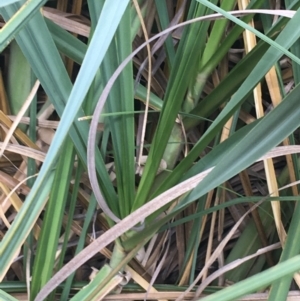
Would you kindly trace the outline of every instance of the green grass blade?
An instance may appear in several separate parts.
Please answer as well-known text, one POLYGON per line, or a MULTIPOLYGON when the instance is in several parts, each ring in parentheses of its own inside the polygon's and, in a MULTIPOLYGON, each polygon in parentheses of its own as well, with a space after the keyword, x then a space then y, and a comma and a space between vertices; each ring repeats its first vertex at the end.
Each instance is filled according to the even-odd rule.
POLYGON ((3 7, 16 2, 20 1, 22 0, 2 0, 0 4, 0 7, 3 7))
MULTIPOLYGON (((80 186, 80 182, 83 171, 83 165, 79 162, 78 161, 78 166, 76 169, 75 179, 74 184, 72 188, 72 193, 70 202, 67 204, 68 208, 67 215, 67 220, 65 228, 65 232, 64 234, 66 238, 70 235, 72 223, 74 219, 74 215, 77 203, 77 199, 78 193, 80 186)), ((57 270, 58 270, 63 266, 67 249, 68 245, 68 241, 69 240, 65 239, 63 243, 60 256, 58 265, 57 266, 57 270)), ((65 291, 69 292, 66 294, 69 294, 71 287, 72 281, 67 280, 65 284, 64 285, 64 291, 65 291)), ((62 297, 62 300, 67 299, 62 297)), ((84 220, 86 221, 88 217, 89 216, 84 220)))
MULTIPOLYGON (((1 52, 6 48, 9 43, 26 24, 30 19, 46 2, 46 0, 30 0, 32 1, 27 1, 22 8, 18 11, 14 17, 12 17, 0 31, 1 32, 0 39, 0 52, 1 52)), ((0 6, 5 6, 7 5, 2 5, 3 1, 10 1, 10 4, 18 1, 2 0, 0 6)), ((22 3, 26 2, 22 0, 17 2, 24 2, 22 3)))
MULTIPOLYGON (((165 1, 157 0, 155 0, 155 3, 159 20, 162 30, 166 29, 169 25, 170 22, 168 16, 167 6, 165 1)), ((165 42, 165 46, 166 52, 170 66, 170 71, 172 68, 174 63, 175 57, 175 51, 172 39, 169 35, 165 42)))
MULTIPOLYGON (((229 33, 224 40, 218 49, 211 58, 202 67, 198 75, 198 81, 195 81, 195 84, 193 88, 193 93, 189 95, 196 100, 200 97, 204 86, 209 76, 229 50, 240 35, 244 29, 241 27, 236 25, 229 33)), ((234 77, 229 83, 228 87, 223 80, 219 86, 214 89, 193 111, 193 114, 207 114, 207 110, 212 107, 216 108, 215 104, 216 100, 220 100, 220 104, 225 97, 224 92, 228 91, 229 87, 236 84, 244 80, 240 76, 234 77), (220 90, 222 91, 219 96, 214 96, 220 92, 220 90), (221 84, 223 87, 221 90, 221 84)), ((273 27, 268 36, 274 35, 276 32, 276 27, 278 33, 286 21, 287 23, 287 18, 280 18, 279 20, 273 27)), ((256 1, 251 1, 248 8, 258 8, 262 6, 263 1, 260 0, 256 1)), ((246 55, 242 61, 247 60, 251 58, 258 59, 260 58, 252 52, 257 50, 258 45, 247 56, 246 55)), ((188 129, 197 123, 197 120, 188 119, 185 123, 188 129)), ((299 1, 294 1, 292 6, 288 8, 293 10, 298 9, 299 5, 299 1)), ((241 69, 240 74, 245 74, 246 70, 250 67, 252 68, 255 64, 248 63, 250 64, 245 65, 246 69, 241 69)), ((252 19, 252 15, 248 15, 240 19, 247 23, 252 19)), ((268 47, 266 44, 262 47, 268 47)), ((201 115, 205 117, 207 115, 201 115)), ((240 60, 239 64, 242 62, 240 60)))
POLYGON ((32 195, 38 205, 39 206, 29 206, 25 203, 22 208, 19 212, 17 217, 14 221, 13 225, 10 229, 10 233, 11 237, 5 236, 1 242, 0 247, 0 255, 2 263, 0 267, 0 276, 2 279, 5 275, 10 265, 9 264, 14 257, 14 255, 29 234, 32 228, 35 223, 37 218, 40 214, 46 203, 47 198, 51 189, 54 178, 54 172, 52 171, 47 178, 43 183, 43 187, 40 191, 36 191, 34 195, 32 195))
MULTIPOLYGON (((12 41, 10 47, 9 63, 9 67, 7 81, 7 91, 11 113, 16 116, 23 104, 27 98, 33 86, 31 78, 31 68, 28 62, 17 43, 14 41, 12 41), (22 70, 22 72, 19 71, 22 70)), ((18 125, 24 132, 26 128, 25 125, 18 125)), ((29 110, 23 115, 28 117, 29 110)))
MULTIPOLYGON (((295 84, 298 84, 300 81, 300 66, 294 62, 292 62, 293 72, 293 73, 295 84)), ((292 45, 290 50, 291 52, 292 53, 298 57, 300 57, 300 43, 298 40, 293 46, 292 45)), ((287 7, 291 5, 293 1, 289 0, 285 0, 285 4, 287 7)))
MULTIPOLYGON (((95 213, 95 211, 97 208, 97 202, 93 194, 90 199, 89 205, 87 211, 86 210, 86 215, 79 240, 75 251, 75 254, 77 254, 84 248, 87 235, 88 231, 89 231, 90 225, 95 213)), ((65 283, 63 289, 60 300, 62 301, 66 300, 69 296, 72 285, 75 275, 75 273, 72 273, 68 278, 65 283)))
MULTIPOLYGON (((299 225, 300 217, 300 206, 296 206, 293 214, 291 223, 288 232, 287 238, 280 258, 280 262, 283 262, 290 258, 292 258, 297 255, 300 251, 299 241, 300 237, 299 225)), ((279 301, 286 301, 288 293, 290 289, 291 282, 293 277, 292 278, 292 274, 290 277, 287 276, 272 284, 271 289, 269 295, 269 299, 270 301, 275 299, 279 301)))
MULTIPOLYGON (((70 299, 72 301, 92 301, 95 294, 101 292, 101 290, 99 291, 98 287, 101 282, 101 280, 105 279, 109 275, 112 270, 113 269, 109 266, 111 265, 106 264, 97 274, 94 279, 90 282, 86 288, 78 292, 75 296, 70 299)), ((105 287, 103 290, 108 288, 105 287)))
MULTIPOLYGON (((221 104, 227 102, 230 97, 234 94, 236 90, 250 73, 257 64, 269 46, 270 45, 261 40, 256 47, 240 61, 224 80, 206 97, 189 113, 194 115, 198 115, 203 117, 207 117, 218 108, 221 104)), ((221 45, 219 49, 208 63, 203 67, 201 76, 206 79, 225 54, 225 50, 233 44, 237 37, 241 32, 238 30, 240 26, 236 26, 221 45)), ((278 22, 267 32, 268 36, 273 38, 287 22, 288 18, 280 18, 278 22)), ((193 118, 184 118, 184 124, 187 131, 196 125, 201 121, 193 118)), ((294 1, 294 5, 290 9, 297 9, 300 5, 299 1, 294 1)), ((202 84, 203 86, 205 83, 205 79, 202 84)))
POLYGON ((45 21, 54 41, 56 46, 60 52, 70 58, 75 62, 81 65, 83 61, 85 53, 86 53, 87 49, 87 45, 65 30, 48 19, 45 19, 45 21))
MULTIPOLYGON (((218 49, 222 38, 226 29, 229 20, 225 18, 225 19, 220 20, 216 20, 214 24, 207 42, 205 49, 203 53, 203 57, 201 59, 201 66, 205 65, 218 49)), ((224 1, 220 4, 222 9, 227 11, 232 10, 235 4, 235 1, 232 0, 228 1, 224 1)))
MULTIPOLYGON (((119 211, 122 217, 127 216, 130 212, 134 198, 135 192, 135 176, 134 147, 134 114, 126 114, 117 116, 110 116, 105 119, 110 129, 113 146, 114 159, 117 181, 118 196, 120 201, 119 206, 119 211)), ((131 29, 131 21, 130 8, 127 8, 121 21, 114 40, 110 47, 105 60, 101 68, 104 79, 108 81, 114 71, 121 63, 132 51, 131 42, 127 35, 131 29)), ((119 77, 110 92, 106 105, 107 113, 122 112, 134 112, 133 91, 133 74, 132 65, 128 64, 119 77)))
POLYGON ((0 290, 0 296, 1 300, 6 301, 17 301, 19 300, 15 298, 10 295, 2 290, 0 290))

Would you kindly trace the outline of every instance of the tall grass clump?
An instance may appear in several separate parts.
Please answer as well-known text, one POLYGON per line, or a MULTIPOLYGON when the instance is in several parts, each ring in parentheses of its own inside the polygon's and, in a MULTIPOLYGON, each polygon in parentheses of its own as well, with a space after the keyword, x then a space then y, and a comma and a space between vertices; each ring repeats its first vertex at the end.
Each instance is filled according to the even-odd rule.
POLYGON ((2 0, 0 7, 1 24, 0 123, 1 146, 0 155, 1 220, 0 267, 0 300, 118 300, 124 298, 128 300, 234 300, 249 294, 259 294, 262 300, 287 300, 298 293, 292 291, 300 285, 299 270, 300 210, 298 204, 299 168, 298 151, 300 58, 299 54, 300 20, 299 1, 282 1, 280 11, 275 1, 194 0, 190 1, 144 0, 78 1, 2 0))

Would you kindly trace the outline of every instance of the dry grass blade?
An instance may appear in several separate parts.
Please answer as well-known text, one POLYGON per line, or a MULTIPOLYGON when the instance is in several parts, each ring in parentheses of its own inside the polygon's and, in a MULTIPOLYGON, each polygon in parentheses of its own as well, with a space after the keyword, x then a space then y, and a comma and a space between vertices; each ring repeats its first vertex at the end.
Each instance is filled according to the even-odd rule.
POLYGON ((43 15, 47 18, 51 20, 58 25, 67 30, 73 33, 81 35, 87 37, 89 37, 90 31, 90 26, 87 25, 71 19, 69 18, 75 16, 72 14, 63 13, 60 11, 52 8, 46 7, 45 6, 42 10, 43 15))
POLYGON ((257 253, 245 257, 241 259, 238 259, 224 266, 217 271, 212 274, 203 281, 198 287, 193 300, 196 300, 196 298, 199 298, 201 294, 204 290, 212 281, 216 279, 223 274, 237 267, 243 263, 251 259, 271 251, 277 249, 281 247, 281 243, 277 243, 260 249, 256 252, 257 253))
POLYGON ((28 97, 24 103, 11 127, 10 128, 6 136, 2 146, 0 150, 0 158, 1 158, 11 137, 12 136, 20 121, 20 120, 27 110, 31 103, 39 87, 40 83, 37 79, 28 97))
MULTIPOLYGON (((265 170, 266 174, 269 192, 273 191, 273 196, 279 196, 278 192, 278 188, 273 161, 272 159, 268 159, 264 161, 265 170)), ((280 240, 283 245, 286 238, 286 233, 281 220, 280 203, 279 201, 273 201, 271 203, 275 222, 280 240)), ((258 84, 253 91, 254 95, 254 99, 257 118, 260 118, 264 116, 264 111, 262 101, 262 95, 261 84, 258 84)), ((245 46, 246 52, 250 52, 256 45, 256 38, 254 34, 248 31, 244 31, 244 36, 245 46)), ((240 9, 244 9, 248 6, 249 2, 248 0, 240 0, 238 1, 240 9)), ((266 80, 269 78, 270 74, 274 74, 275 68, 273 67, 266 76, 266 80)), ((254 28, 254 23, 253 19, 250 25, 254 28)))
POLYGON ((220 243, 208 260, 205 264, 202 270, 198 275, 193 282, 184 293, 175 300, 178 301, 182 301, 184 298, 186 293, 190 292, 200 280, 214 261, 218 258, 219 254, 221 253, 228 242, 234 234, 236 232, 246 216, 256 208, 264 201, 262 200, 249 209, 240 219, 234 226, 226 236, 220 243))
MULTIPOLYGON (((1 171, 0 172, 0 182, 6 185, 10 188, 12 189, 13 188, 17 185, 19 184, 18 180, 5 173, 1 171)), ((22 184, 16 191, 19 195, 19 193, 25 195, 26 195, 30 192, 30 188, 24 184, 22 184)), ((5 202, 1 202, 2 207, 4 203, 5 202)))
MULTIPOLYGON (((168 239, 166 247, 164 251, 163 257, 161 259, 152 276, 151 282, 150 282, 145 296, 144 301, 146 301, 148 297, 148 294, 150 290, 153 286, 158 275, 161 269, 163 264, 165 261, 169 251, 170 243, 170 231, 168 231, 165 236, 164 240, 168 239)), ((161 299, 158 301, 168 301, 165 299, 161 299)))
POLYGON ((12 152, 27 157, 32 158, 41 162, 43 162, 45 159, 46 155, 44 152, 34 149, 25 146, 13 144, 5 144, 4 142, 0 142, 0 147, 1 149, 5 148, 6 151, 12 152))
MULTIPOLYGON (((13 192, 13 190, 11 191, 5 184, 0 182, 0 186, 1 190, 5 193, 6 196, 9 196, 9 199, 11 203, 16 210, 18 212, 21 208, 23 204, 23 203, 17 194, 18 193, 13 192)), ((40 227, 39 225, 35 225, 33 229, 34 229, 33 232, 35 238, 38 239, 40 232, 40 227)), ((2 209, 1 212, 2 214, 2 209)), ((6 221, 6 216, 5 219, 6 221)))
MULTIPOLYGON (((58 125, 59 125, 59 121, 45 120, 41 120, 40 118, 38 119, 37 120, 37 127, 48 128, 53 129, 57 129, 58 125)), ((19 121, 20 123, 28 125, 30 124, 30 117, 22 117, 19 121)), ((8 115, 9 118, 13 121, 15 121, 17 117, 12 115, 8 115)))
MULTIPOLYGON (((152 62, 150 45, 149 43, 147 44, 148 64, 148 72, 147 87, 147 91, 145 109, 141 133, 140 137, 136 138, 140 140, 139 151, 137 155, 137 165, 140 166, 143 152, 143 150, 145 135, 147 119, 148 116, 149 104, 151 85, 152 62)), ((145 38, 146 42, 149 38, 147 31, 142 15, 140 7, 137 1, 138 0, 133 0, 134 5, 141 23, 142 28, 145 38)))

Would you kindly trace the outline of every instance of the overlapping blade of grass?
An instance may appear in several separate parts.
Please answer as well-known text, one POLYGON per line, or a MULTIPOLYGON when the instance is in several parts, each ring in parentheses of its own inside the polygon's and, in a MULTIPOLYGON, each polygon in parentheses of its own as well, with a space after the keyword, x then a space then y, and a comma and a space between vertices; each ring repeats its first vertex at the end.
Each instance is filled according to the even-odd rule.
MULTIPOLYGON (((19 10, 14 17, 9 20, 7 24, 0 31, 1 35, 0 36, 0 51, 3 51, 16 35, 26 24, 34 15, 38 10, 41 6, 45 4, 46 0, 30 0, 32 1, 27 1, 26 5, 23 5, 22 9, 19 10)), ((6 6, 15 2, 23 2, 25 1, 18 0, 18 1, 3 0, 0 4, 0 8, 6 6), (5 1, 10 2, 4 5, 5 1)))
MULTIPOLYGON (((236 25, 226 36, 222 42, 220 40, 220 34, 224 29, 224 27, 227 23, 227 19, 223 20, 218 20, 215 25, 211 33, 210 32, 211 39, 208 40, 208 44, 205 48, 204 55, 198 68, 193 84, 191 84, 188 95, 192 98, 194 103, 198 103, 198 102, 207 79, 214 69, 221 61, 238 38, 243 31, 242 27, 236 25), (218 35, 215 38, 215 33, 218 35)), ((264 1, 259 0, 257 1, 251 1, 248 7, 250 9, 260 8, 264 1)), ((246 23, 248 23, 253 17, 253 15, 247 15, 244 17, 240 19, 246 23)), ((224 2, 221 7, 225 10, 233 4, 229 2, 224 2)))
MULTIPOLYGON (((253 137, 255 137, 255 135, 254 133, 251 139, 253 139, 249 141, 253 141, 254 138, 256 140, 254 141, 257 141, 256 138, 253 137)), ((267 129, 265 133, 265 136, 267 136, 269 131, 269 129, 267 129)), ((237 157, 241 157, 243 155, 241 154, 237 157)), ((257 126, 257 131, 260 131, 258 127, 257 126)), ((221 170, 219 170, 219 173, 221 173, 221 170)), ((222 157, 225 158, 226 158, 226 156, 222 157)), ((278 142, 280 142, 279 139, 278 142)), ((201 161, 200 165, 202 163, 201 161)), ((196 199, 195 197, 194 199, 196 199)), ((270 66, 271 68, 271 65, 270 66)), ((244 150, 245 152, 245 149, 244 150)))
MULTIPOLYGON (((65 138, 68 134, 69 130, 80 157, 84 160, 86 151, 74 128, 70 128, 82 103, 96 72, 99 66, 102 61, 120 20, 127 6, 128 1, 116 1, 112 2, 105 2, 102 13, 99 19, 95 32, 88 49, 86 56, 70 97, 71 84, 66 74, 65 68, 61 67, 61 73, 55 68, 62 66, 62 62, 57 52, 53 50, 54 43, 48 31, 40 14, 38 14, 31 20, 29 28, 24 29, 23 36, 18 37, 18 42, 40 81, 43 82, 43 87, 52 100, 61 104, 60 111, 57 107, 58 114, 64 111, 54 139, 49 150, 47 158, 33 187, 15 221, 13 225, 9 230, 1 243, 0 253, 5 264, 1 265, 0 276, 4 277, 5 272, 8 268, 16 252, 21 246, 27 235, 33 225, 44 205, 44 200, 50 189, 49 184, 51 184, 53 177, 49 175, 65 138), (29 37, 41 40, 41 44, 31 43, 29 37), (38 30, 44 30, 43 34, 33 34, 38 30), (64 104, 69 96, 69 101, 64 109, 64 104), (33 53, 37 56, 32 57, 33 53), (26 41, 26 33, 28 37, 26 41)), ((19 7, 11 6, 8 8, 3 8, 0 12, 7 21, 19 7)), ((86 140, 87 127, 82 124, 78 129, 86 128, 81 138, 86 140)), ((113 187, 107 175, 107 187, 113 187)), ((104 178, 107 174, 105 169, 104 178)), ((101 166, 105 168, 104 164, 101 166)))
POLYGON ((227 18, 234 22, 238 25, 243 27, 245 29, 250 31, 260 38, 266 42, 267 42, 272 46, 278 49, 284 54, 299 64, 300 60, 297 56, 293 55, 289 50, 278 43, 274 42, 272 39, 266 36, 262 33, 252 27, 241 20, 240 20, 228 12, 225 11, 220 8, 212 3, 209 2, 205 0, 196 0, 201 3, 202 3, 208 7, 223 15, 227 18))
POLYGON ((87 45, 59 26, 51 21, 52 20, 45 19, 46 24, 49 30, 57 48, 59 52, 63 53, 65 55, 70 58, 75 62, 81 65, 84 58, 84 56, 87 50, 87 45))
POLYGON ((71 177, 73 169, 75 154, 73 145, 69 139, 66 139, 64 146, 64 150, 61 155, 55 171, 55 176, 49 200, 45 212, 41 234, 39 238, 37 250, 34 262, 34 265, 31 283, 32 283, 31 296, 31 300, 33 300, 39 291, 52 276, 56 253, 58 246, 58 241, 60 234, 65 207, 68 194, 71 177))
MULTIPOLYGON (((105 292, 109 292, 110 290, 110 286, 118 285, 120 283, 119 279, 112 279, 108 285, 101 290, 98 287, 102 280, 106 278, 108 274, 112 271, 112 268, 107 264, 105 264, 102 269, 98 272, 94 279, 90 282, 86 288, 80 291, 74 296, 69 300, 75 301, 96 300, 101 300, 100 298, 95 299, 96 294, 102 294, 106 295, 105 292)), ((120 278, 120 276, 116 274, 115 278, 120 278)))
MULTIPOLYGON (((247 134, 253 130, 254 126, 255 126, 262 120, 258 120, 242 128, 232 135, 229 139, 225 140, 222 144, 219 144, 210 152, 204 157, 203 157, 199 163, 195 164, 193 168, 191 168, 189 172, 182 179, 188 179, 189 175, 193 175, 197 174, 197 171, 200 165, 202 166, 202 170, 208 169, 218 164, 219 159, 222 155, 225 157, 230 155, 232 151, 236 146, 247 134)), ((154 233, 153 226, 155 225, 151 224, 147 228, 146 226, 145 230, 137 234, 131 238, 124 242, 124 248, 129 249, 135 245, 140 242, 141 237, 144 237, 150 235, 150 233, 154 233)), ((151 216, 151 220, 155 218, 159 213, 157 213, 151 216)), ((180 212, 180 207, 179 210, 174 210, 175 213, 180 212)), ((162 225, 170 219, 170 218, 161 223, 162 225)), ((201 216, 201 209, 198 215, 201 216)), ((205 209, 204 212, 208 212, 205 209)), ((173 214, 170 215, 173 216, 173 214)))
MULTIPOLYGON (((34 241, 33 236, 33 230, 28 236, 24 245, 23 251, 24 255, 23 265, 26 266, 26 263, 30 262, 30 266, 28 268, 28 272, 25 279, 28 284, 30 281, 28 274, 31 275, 32 271, 33 259, 33 255, 31 251, 33 248, 34 241)), ((29 111, 30 121, 29 125, 28 134, 29 138, 36 144, 37 134, 36 130, 37 122, 37 115, 36 117, 37 109, 37 96, 36 94, 31 103, 29 111)), ((32 187, 35 181, 35 177, 33 177, 37 172, 37 165, 35 160, 31 158, 27 158, 27 175, 29 178, 27 182, 28 187, 32 187)), ((33 87, 35 78, 32 71, 30 75, 31 84, 33 87)))
MULTIPOLYGON (((225 18, 225 19, 215 21, 213 27, 211 31, 204 51, 200 63, 200 69, 201 71, 201 67, 205 65, 212 57, 219 48, 219 44, 220 46, 225 31, 228 24, 229 20, 225 18)), ((221 3, 221 8, 226 11, 228 11, 232 10, 235 4, 234 1, 228 1, 221 3)), ((248 16, 246 17, 250 17, 252 16, 248 16)))
MULTIPOLYGON (((79 64, 82 64, 83 59, 87 49, 87 45, 82 42, 66 31, 51 21, 46 19, 45 20, 54 41, 59 51, 73 60, 79 64)), ((157 96, 153 93, 150 93, 150 101, 149 106, 155 110, 159 111, 162 107, 163 101, 157 96)), ((147 91, 145 87, 141 84, 138 84, 135 93, 135 97, 140 100, 144 102, 146 101, 146 97, 147 91)), ((101 84, 97 82, 97 84, 101 84)))

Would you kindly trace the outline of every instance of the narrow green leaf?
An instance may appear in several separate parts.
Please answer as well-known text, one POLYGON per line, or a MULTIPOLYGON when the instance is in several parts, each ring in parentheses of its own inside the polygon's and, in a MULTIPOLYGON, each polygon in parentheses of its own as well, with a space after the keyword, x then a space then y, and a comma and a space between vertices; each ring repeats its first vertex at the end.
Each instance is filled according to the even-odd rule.
MULTIPOLYGON (((109 126, 113 145, 114 160, 117 179, 117 185, 119 201, 118 210, 123 218, 130 213, 135 193, 135 173, 134 150, 134 114, 114 116, 114 112, 122 112, 126 113, 134 111, 133 92, 133 85, 134 87, 132 65, 128 64, 118 78, 113 87, 106 103, 106 107, 107 113, 113 113, 105 120, 109 126)), ((131 42, 127 35, 130 31, 131 27, 131 22, 130 9, 127 8, 121 21, 114 40, 111 44, 101 67, 103 77, 107 82, 115 70, 121 63, 132 51, 131 42)))
MULTIPOLYGON (((84 248, 87 235, 88 232, 90 227, 91 222, 94 216, 97 205, 97 202, 93 194, 90 199, 88 208, 86 212, 86 215, 79 240, 75 251, 75 255, 77 254, 84 248)), ((75 273, 72 273, 68 278, 64 284, 63 289, 60 300, 63 301, 68 299, 75 275, 75 273)))
MULTIPOLYGON (((162 30, 166 29, 169 25, 170 22, 168 16, 168 12, 166 2, 165 0, 155 0, 156 9, 162 30)), ((168 59, 168 61, 170 65, 170 71, 172 68, 174 63, 175 57, 175 51, 172 39, 169 35, 165 42, 165 47, 168 59)))
POLYGON ((39 291, 51 277, 53 273, 53 268, 55 260, 63 217, 65 211, 65 207, 73 168, 75 155, 73 145, 69 139, 67 139, 64 145, 64 150, 61 155, 58 162, 53 185, 51 191, 50 198, 47 205, 46 212, 43 222, 41 234, 38 243, 37 252, 35 258, 32 278, 31 295, 31 300, 33 300, 39 291))
MULTIPOLYGON (((14 115, 16 115, 22 107, 30 92, 32 88, 31 72, 31 68, 28 62, 17 43, 14 41, 12 41, 9 50, 10 50, 9 61, 8 73, 7 80, 7 91, 11 113, 14 115), (19 71, 22 70, 22 72, 19 71)), ((25 125, 18 125, 24 132, 26 128, 25 125)), ((23 115, 28 117, 29 110, 23 115)))
POLYGON ((1 300, 6 301, 17 301, 19 300, 15 298, 10 295, 2 290, 0 290, 0 296, 1 300))
MULTIPOLYGON (((294 210, 286 241, 280 258, 280 262, 282 263, 288 259, 293 257, 300 253, 300 248, 299 242, 300 236, 299 226, 300 216, 300 206, 297 205, 294 210)), ((270 301, 275 299, 279 301, 283 301, 287 300, 287 296, 290 289, 291 282, 293 278, 291 274, 290 277, 285 277, 273 283, 270 290, 269 297, 270 301)))

